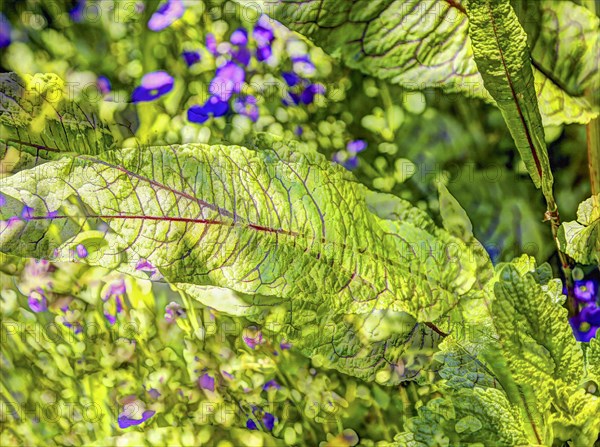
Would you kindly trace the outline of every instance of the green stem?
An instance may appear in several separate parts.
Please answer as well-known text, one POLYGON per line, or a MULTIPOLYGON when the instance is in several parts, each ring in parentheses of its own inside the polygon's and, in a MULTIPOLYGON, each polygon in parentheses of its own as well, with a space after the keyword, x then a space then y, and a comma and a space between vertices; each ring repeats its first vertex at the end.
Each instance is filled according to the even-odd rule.
MULTIPOLYGON (((600 193, 600 120, 596 117, 588 123, 586 128, 587 142, 588 165, 590 178, 591 192, 594 202, 594 207, 600 207, 600 200, 597 198, 600 193)), ((594 93, 592 88, 588 88, 585 93, 586 98, 595 110, 600 109, 600 98, 594 93)), ((597 14, 596 0, 585 0, 581 3, 596 16, 597 14)))

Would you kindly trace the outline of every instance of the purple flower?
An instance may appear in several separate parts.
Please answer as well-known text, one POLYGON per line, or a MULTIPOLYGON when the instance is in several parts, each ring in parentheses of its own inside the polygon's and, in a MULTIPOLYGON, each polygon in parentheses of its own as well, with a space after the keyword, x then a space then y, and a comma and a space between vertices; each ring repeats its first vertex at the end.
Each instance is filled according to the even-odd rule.
POLYGON ((225 101, 221 101, 217 96, 211 96, 204 105, 194 105, 188 109, 188 119, 190 122, 203 123, 207 121, 211 116, 218 117, 225 115, 229 110, 229 104, 225 101))
POLYGON ((295 73, 291 72, 282 72, 282 76, 289 87, 293 87, 300 83, 301 79, 299 75, 295 73))
POLYGON ((47 213, 47 217, 50 219, 53 219, 58 217, 58 210, 56 210, 47 213))
POLYGON ((324 86, 320 84, 311 84, 306 87, 303 91, 300 96, 300 100, 305 104, 309 104, 313 102, 315 94, 324 94, 325 90, 324 86))
POLYGON ((576 299, 583 302, 590 302, 595 301, 596 297, 596 283, 592 280, 584 280, 582 281, 575 281, 575 286, 574 291, 576 299))
POLYGON ((600 308, 593 304, 584 307, 581 311, 579 315, 582 321, 586 322, 593 326, 600 326, 600 308))
POLYGON ((78 244, 76 247, 76 252, 79 258, 85 258, 88 256, 88 252, 86 248, 83 244, 78 244))
POLYGON ((339 151, 334 154, 332 158, 333 161, 344 166, 346 169, 351 170, 355 169, 358 165, 358 159, 356 155, 347 158, 347 152, 339 151))
POLYGON ((33 208, 26 205, 25 205, 22 210, 21 214, 21 218, 26 221, 32 220, 31 219, 35 216, 33 214, 34 210, 33 208))
MULTIPOLYGON (((585 308, 579 314, 573 317, 569 318, 569 322, 572 328, 575 337, 577 341, 584 342, 588 342, 595 337, 598 327, 597 325, 593 325, 585 319, 590 317, 590 312, 588 311, 584 312, 585 308)), ((594 320, 597 316, 595 312, 592 312, 591 316, 594 320)))
POLYGON ((4 206, 6 203, 6 199, 4 195, 0 194, 0 207, 4 206))
POLYGON ((217 55, 217 42, 215 36, 211 33, 210 33, 206 35, 206 47, 210 53, 214 54, 212 55, 217 55))
POLYGON ((222 371, 222 374, 229 379, 232 380, 234 379, 234 376, 228 372, 226 371, 222 371))
POLYGON ((174 79, 166 71, 155 71, 142 76, 141 85, 134 90, 132 94, 132 102, 138 102, 151 101, 159 97, 164 95, 172 90, 174 83, 174 79))
POLYGON ((274 39, 274 35, 273 31, 268 22, 269 19, 263 15, 259 20, 255 26, 253 30, 253 37, 257 44, 257 47, 262 48, 270 45, 274 39))
POLYGON ((97 81, 97 86, 100 92, 104 95, 109 94, 112 88, 110 80, 106 77, 101 75, 102 76, 98 76, 97 81))
POLYGON ((234 60, 245 66, 249 64, 251 58, 251 54, 249 49, 244 46, 242 46, 238 48, 231 51, 231 54, 234 60))
POLYGON ((102 301, 108 301, 111 297, 116 296, 124 295, 126 292, 126 287, 123 279, 119 279, 112 282, 105 293, 102 301))
POLYGON ((123 296, 126 292, 126 287, 123 280, 121 279, 112 282, 109 286, 102 299, 104 303, 104 315, 112 326, 116 323, 117 315, 122 312, 123 308, 122 300, 123 296), (114 297, 114 301, 110 299, 114 297))
POLYGON ((259 331, 256 335, 255 337, 249 337, 243 336, 243 340, 246 344, 246 345, 252 349, 254 349, 259 345, 263 343, 263 341, 262 332, 259 331))
POLYGON ((259 114, 258 108, 256 104, 256 99, 253 95, 248 95, 248 96, 236 98, 233 103, 233 108, 236 113, 249 117, 254 123, 258 120, 259 114))
POLYGON ((276 420, 275 416, 270 413, 266 412, 263 417, 262 420, 265 427, 268 431, 272 431, 276 420))
POLYGON ((9 21, 4 14, 0 13, 0 48, 7 47, 11 42, 11 26, 9 21))
POLYGON ((155 411, 151 410, 147 410, 143 412, 141 419, 134 419, 122 414, 118 418, 118 422, 119 428, 123 429, 132 426, 138 425, 144 422, 150 418, 155 415, 155 411))
POLYGON ((227 101, 235 93, 239 93, 244 82, 245 78, 245 71, 235 63, 228 61, 216 70, 216 74, 210 85, 209 92, 217 97, 222 101, 227 101))
POLYGON ((172 323, 178 318, 185 316, 185 310, 179 304, 175 302, 170 302, 165 308, 165 313, 164 318, 168 323, 172 323))
POLYGON ((208 374, 204 374, 198 379, 198 383, 200 387, 200 388, 214 392, 215 386, 215 379, 211 376, 208 374))
POLYGON ((257 48, 256 52, 256 56, 257 60, 262 62, 263 61, 267 60, 272 54, 272 50, 270 46, 264 46, 266 47, 261 47, 257 48))
POLYGON ((167 2, 159 7, 157 11, 152 15, 148 23, 148 28, 153 31, 159 31, 164 29, 172 24, 184 14, 185 9, 182 0, 167 0, 167 2))
POLYGON ((74 22, 81 22, 83 19, 83 14, 85 10, 86 6, 86 0, 78 0, 75 6, 69 11, 69 15, 74 22))
POLYGON ((267 390, 274 389, 278 390, 282 387, 274 380, 270 380, 263 385, 263 390, 267 390))
POLYGON ((287 350, 291 349, 292 345, 289 343, 285 342, 281 342, 280 344, 280 348, 283 350, 287 350))
POLYGON ((150 280, 158 280, 162 278, 161 274, 156 267, 153 266, 150 262, 143 258, 140 258, 135 266, 136 270, 142 271, 150 273, 150 280))
POLYGON ((246 422, 246 428, 250 430, 258 430, 258 428, 256 425, 255 421, 249 418, 246 422))
POLYGON ((157 389, 153 388, 152 387, 149 391, 148 389, 148 394, 154 399, 158 399, 161 395, 161 394, 157 389))
POLYGON ((360 140, 354 140, 350 141, 347 145, 347 149, 350 153, 355 154, 361 152, 366 149, 367 145, 367 143, 363 140, 358 139, 360 140))
POLYGON ((248 41, 248 35, 246 29, 242 28, 237 28, 231 35, 230 40, 231 44, 240 46, 244 46, 247 45, 248 41))
POLYGON ((200 62, 201 58, 201 56, 199 52, 195 51, 184 51, 183 50, 182 55, 188 67, 189 67, 198 62, 200 62))
POLYGON ((39 287, 29 293, 28 300, 28 304, 31 310, 37 313, 42 312, 47 310, 47 299, 43 290, 39 287))
POLYGON ((309 75, 315 72, 315 67, 308 55, 303 55, 301 56, 294 56, 291 58, 293 65, 293 70, 298 73, 305 75, 309 75))

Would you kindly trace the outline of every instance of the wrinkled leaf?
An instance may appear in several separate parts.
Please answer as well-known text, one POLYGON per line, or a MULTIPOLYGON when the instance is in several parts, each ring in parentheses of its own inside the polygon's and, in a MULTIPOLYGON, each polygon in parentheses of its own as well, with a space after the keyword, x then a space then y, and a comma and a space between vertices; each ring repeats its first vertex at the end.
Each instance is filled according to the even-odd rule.
MULTIPOLYGON (((488 102, 494 103, 494 98, 487 92, 474 60, 468 30, 465 2, 440 0, 416 0, 399 2, 393 0, 341 2, 333 0, 311 0, 300 2, 293 0, 263 0, 259 1, 235 0, 241 5, 257 9, 303 35, 350 67, 358 69, 367 74, 391 81, 409 89, 440 88, 447 92, 459 92, 470 97, 482 98, 488 102)), ((583 97, 572 95, 548 79, 546 72, 534 68, 536 90, 545 126, 566 123, 586 123, 597 114, 583 97)), ((587 54, 590 58, 580 62, 586 66, 594 62, 593 54, 587 54)), ((555 56, 562 62, 566 56, 563 52, 555 56)), ((589 42, 592 49, 593 36, 590 32, 589 42)), ((588 18, 583 25, 588 27, 588 18)), ((577 71, 586 71, 578 66, 577 71)))

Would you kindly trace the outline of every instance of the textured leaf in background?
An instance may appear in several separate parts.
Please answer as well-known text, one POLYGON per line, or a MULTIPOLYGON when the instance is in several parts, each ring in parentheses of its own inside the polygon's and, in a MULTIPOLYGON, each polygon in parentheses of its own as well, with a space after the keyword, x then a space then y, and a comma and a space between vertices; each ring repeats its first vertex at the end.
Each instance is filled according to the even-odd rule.
POLYGON ((588 9, 571 1, 549 0, 539 1, 540 17, 531 17, 532 25, 539 26, 539 30, 530 45, 531 55, 534 61, 534 66, 547 75, 548 82, 553 83, 570 95, 575 96, 583 96, 586 89, 591 88, 597 90, 600 86, 598 79, 598 56, 600 29, 600 19, 588 9))
POLYGON ((111 130, 109 124, 99 119, 100 97, 94 102, 91 97, 84 101, 74 101, 72 89, 57 75, 51 73, 19 76, 15 73, 2 73, 0 77, 0 141, 4 147, 7 144, 20 150, 44 159, 51 158, 54 152, 69 152, 93 155, 109 150, 115 146, 115 135, 111 130))
POLYGON ((269 334, 274 334, 289 343, 309 358, 315 366, 337 369, 342 372, 362 379, 388 385, 395 385, 403 381, 416 379, 423 369, 432 370, 431 360, 441 337, 428 327, 406 313, 386 311, 374 311, 369 314, 348 314, 344 307, 333 307, 329 301, 314 303, 304 300, 286 299, 256 295, 244 295, 225 289, 219 290, 219 299, 214 299, 214 288, 208 294, 205 286, 186 284, 176 284, 176 286, 201 303, 218 311, 233 315, 242 316, 256 323, 269 334))
MULTIPOLYGON (((155 265, 168 281, 223 286, 249 295, 263 295, 294 303, 283 317, 298 321, 309 321, 324 313, 355 314, 350 320, 335 322, 344 328, 334 336, 348 338, 347 327, 363 328, 370 315, 383 315, 387 312, 407 312, 421 321, 433 321, 455 309, 461 297, 479 296, 481 292, 475 278, 477 267, 465 243, 436 227, 423 212, 392 196, 395 216, 377 217, 365 201, 372 194, 354 180, 348 172, 317 154, 302 153, 292 146, 258 152, 239 147, 187 145, 176 147, 153 147, 110 152, 103 159, 81 156, 53 161, 2 180, 2 192, 33 208, 34 219, 3 228, 3 239, 15 238, 19 247, 9 246, 9 252, 32 257, 47 257, 56 247, 48 243, 51 234, 65 230, 67 200, 77 199, 87 211, 86 216, 71 216, 92 228, 104 220, 131 251, 155 265), (30 230, 49 220, 57 223, 57 229, 49 226, 44 234, 37 230, 31 239, 30 230), (59 217, 48 217, 56 209, 59 217)), ((407 333, 403 330, 389 348, 398 352, 407 333)), ((5 220, 16 213, 15 206, 2 212, 5 220)), ((324 343, 325 333, 314 333, 314 342, 324 343)), ((355 355, 356 346, 348 345, 347 355, 355 355)), ((382 354, 365 353, 381 362, 382 354)), ((70 228, 65 237, 74 237, 70 228)))
POLYGON ((596 195, 586 200, 579 205, 577 212, 577 221, 564 222, 559 229, 558 238, 562 250, 578 262, 584 264, 600 264, 600 195, 596 195))
POLYGON ((505 360, 511 380, 518 386, 527 410, 522 416, 530 420, 541 443, 552 439, 552 433, 560 439, 560 433, 569 433, 565 436, 581 439, 583 443, 595 440, 599 430, 590 424, 590 414, 586 411, 584 415, 581 409, 590 407, 595 410, 599 404, 598 398, 585 393, 580 386, 585 375, 582 349, 570 330, 565 309, 555 300, 550 272, 542 266, 534 270, 535 263, 524 256, 515 262, 498 266, 498 281, 494 286, 496 298, 491 308, 498 337, 497 349, 505 360))
POLYGON ((527 36, 508 0, 501 1, 476 0, 468 2, 469 30, 475 60, 485 85, 500 109, 519 152, 536 187, 541 188, 549 198, 552 194, 553 179, 544 138, 544 131, 535 93, 533 76, 527 44, 527 36))
POLYGON ((494 389, 473 388, 475 389, 461 389, 449 398, 441 398, 432 400, 418 410, 419 416, 412 418, 406 425, 409 430, 396 436, 391 446, 398 447, 426 447, 442 445, 455 446, 470 445, 470 443, 483 443, 487 445, 500 446, 531 445, 523 428, 523 423, 515 406, 510 403, 502 391, 494 389))
MULTIPOLYGON (((481 76, 477 69, 468 35, 468 24, 465 5, 458 0, 426 0, 397 2, 393 0, 341 2, 334 0, 263 0, 259 1, 237 0, 241 5, 256 8, 290 28, 307 37, 330 54, 340 59, 349 67, 359 69, 365 73, 399 84, 409 89, 440 88, 447 92, 458 92, 494 103, 494 100, 486 90, 481 76)), ((556 125, 564 123, 586 123, 597 114, 582 96, 572 96, 553 82, 547 82, 547 73, 534 69, 536 88, 544 125, 556 125)), ((562 61, 567 55, 560 53, 557 57, 562 61)), ((584 65, 593 63, 587 58, 584 65)))

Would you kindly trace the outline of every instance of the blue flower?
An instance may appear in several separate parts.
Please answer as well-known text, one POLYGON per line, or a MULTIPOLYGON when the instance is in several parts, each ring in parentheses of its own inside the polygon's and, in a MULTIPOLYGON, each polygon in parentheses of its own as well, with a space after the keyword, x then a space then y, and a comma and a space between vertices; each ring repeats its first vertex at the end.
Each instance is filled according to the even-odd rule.
POLYGON ((292 346, 291 343, 283 342, 283 340, 280 344, 280 349, 284 350, 288 350, 291 349, 292 346))
POLYGON ((26 221, 32 220, 34 216, 33 214, 34 210, 33 208, 26 205, 25 205, 22 210, 21 214, 21 218, 26 221))
POLYGON ((267 60, 272 54, 272 50, 270 46, 264 46, 266 47, 261 47, 257 48, 256 52, 256 56, 257 60, 262 62, 263 61, 267 60))
POLYGON ((237 28, 231 35, 230 40, 231 44, 239 46, 243 46, 247 45, 248 41, 248 35, 246 29, 242 28, 237 28))
POLYGON ((206 36, 206 47, 210 53, 214 54, 212 55, 217 55, 217 43, 216 38, 212 33, 208 33, 206 36))
POLYGON ((0 48, 7 47, 11 42, 11 26, 9 21, 4 14, 0 13, 0 48))
POLYGON ((156 267, 151 264, 147 259, 140 258, 135 266, 136 270, 142 271, 150 273, 150 279, 155 281, 163 278, 161 274, 156 267))
POLYGON ((142 76, 141 85, 134 90, 132 94, 132 102, 140 102, 151 101, 170 92, 173 88, 174 82, 174 78, 164 71, 155 71, 142 76))
POLYGON ((253 420, 249 418, 246 422, 246 428, 250 430, 258 430, 258 428, 254 420, 253 420))
POLYGON ((348 153, 343 151, 339 151, 334 154, 332 158, 334 162, 342 165, 349 170, 353 170, 357 168, 358 164, 358 158, 355 154, 348 157, 348 153))
POLYGON ((227 101, 235 93, 239 93, 245 80, 245 70, 231 61, 230 60, 216 70, 215 76, 210 85, 209 90, 211 94, 217 96, 222 101, 227 101))
POLYGON ((270 413, 266 412, 263 417, 262 420, 265 427, 268 431, 272 431, 276 420, 275 416, 270 413))
POLYGON ((145 410, 142 415, 141 419, 134 419, 122 414, 118 418, 118 424, 121 429, 127 428, 131 426, 135 426, 140 424, 144 422, 153 416, 156 412, 152 410, 145 410))
POLYGON ((105 316, 111 325, 116 324, 117 315, 123 311, 123 296, 126 292, 126 287, 123 279, 119 279, 112 282, 108 285, 107 289, 102 298, 104 311, 105 316))
POLYGON ((78 0, 75 6, 69 11, 69 15, 74 22, 81 22, 83 19, 83 14, 85 10, 87 0, 78 0))
POLYGON ((272 53, 271 44, 274 39, 274 34, 272 29, 268 23, 268 18, 262 15, 253 30, 253 36, 257 45, 256 56, 258 61, 263 61, 268 59, 272 53))
POLYGON ((88 252, 86 248, 83 244, 78 244, 76 247, 76 252, 78 256, 78 257, 82 259, 87 257, 88 256, 88 252))
POLYGON ((254 27, 253 32, 253 37, 256 42, 258 47, 264 47, 269 45, 273 42, 274 38, 274 34, 272 29, 268 23, 268 17, 263 15, 259 20, 254 27))
POLYGON ((180 304, 174 302, 170 302, 165 308, 165 312, 164 319, 169 323, 173 323, 177 319, 185 316, 185 311, 180 304))
POLYGON ((201 56, 199 52, 195 51, 184 51, 183 50, 182 55, 188 67, 198 62, 200 62, 201 58, 201 56))
POLYGON ((259 345, 263 343, 263 339, 262 332, 258 331, 255 337, 243 336, 243 340, 246 345, 252 349, 254 349, 259 345))
POLYGON ((293 66, 294 71, 301 74, 305 76, 313 74, 315 71, 315 66, 308 55, 302 55, 300 56, 292 56, 291 59, 293 66))
POLYGON ((197 105, 191 106, 188 110, 188 119, 190 122, 203 123, 209 119, 211 115, 215 117, 224 116, 229 110, 229 104, 225 101, 221 101, 217 96, 211 96, 203 106, 197 105))
POLYGON ((349 142, 348 141, 347 148, 348 152, 355 154, 361 152, 366 149, 367 145, 367 143, 363 140, 358 139, 360 140, 353 140, 349 142))
POLYGON ((167 2, 159 7, 157 11, 152 15, 148 23, 148 28, 153 31, 159 31, 168 27, 184 14, 185 10, 182 0, 167 0, 167 2))
POLYGON ((245 66, 249 64, 251 58, 251 54, 249 49, 247 47, 243 46, 238 48, 231 51, 231 54, 234 60, 245 66))
POLYGON ((267 391, 271 389, 279 390, 282 387, 274 380, 270 380, 263 385, 263 390, 265 390, 267 391))
POLYGON ((28 304, 31 310, 37 313, 42 312, 47 310, 47 299, 45 294, 43 290, 39 287, 32 291, 31 291, 28 297, 28 304))
POLYGON ((324 95, 325 91, 325 87, 320 84, 310 84, 304 89, 300 95, 300 100, 305 104, 311 104, 314 100, 315 95, 318 94, 324 95))
POLYGON ((591 302, 596 300, 596 294, 597 286, 594 280, 582 280, 580 281, 575 281, 574 286, 574 291, 575 297, 578 301, 585 302, 591 302))
POLYGON ((596 336, 597 331, 600 326, 600 310, 594 305, 590 306, 584 307, 580 313, 573 317, 569 318, 569 322, 572 328, 576 340, 583 342, 588 342, 596 336), (585 310, 589 307, 589 310, 585 310), (599 324, 592 324, 597 323, 599 324))
POLYGON ((293 87, 300 83, 301 79, 299 75, 293 72, 282 72, 282 76, 289 87, 293 87))
POLYGON ((100 92, 104 95, 109 94, 112 88, 110 80, 106 77, 101 75, 97 79, 96 84, 100 92))
POLYGON ((258 120, 259 114, 258 108, 256 104, 256 99, 253 95, 249 95, 244 97, 239 97, 234 100, 233 108, 236 113, 249 117, 254 123, 258 120))
POLYGON ((600 326, 600 308, 593 304, 584 307, 580 312, 580 316, 581 320, 588 323, 593 326, 600 326))
POLYGON ((204 374, 198 379, 198 383, 200 387, 200 388, 208 390, 214 392, 215 388, 215 379, 211 376, 208 374, 204 374))

